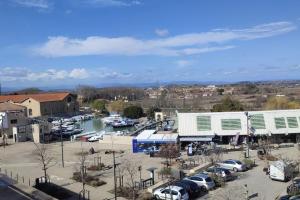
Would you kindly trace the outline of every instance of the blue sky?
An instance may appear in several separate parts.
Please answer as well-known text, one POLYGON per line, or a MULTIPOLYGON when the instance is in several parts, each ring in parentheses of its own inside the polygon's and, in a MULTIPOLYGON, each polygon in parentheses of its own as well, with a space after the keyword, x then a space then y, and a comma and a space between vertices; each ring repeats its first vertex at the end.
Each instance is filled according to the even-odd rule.
POLYGON ((100 86, 110 84, 132 84, 158 82, 187 81, 194 81, 205 82, 209 81, 224 82, 289 79, 299 79, 300 71, 300 36, 299 32, 300 18, 299 10, 300 6, 300 1, 294 0, 279 1, 265 0, 240 1, 236 0, 202 0, 74 0, 5 0, 0 2, 0 81, 4 87, 27 87, 31 86, 42 87, 73 86, 80 84, 87 84, 100 86))

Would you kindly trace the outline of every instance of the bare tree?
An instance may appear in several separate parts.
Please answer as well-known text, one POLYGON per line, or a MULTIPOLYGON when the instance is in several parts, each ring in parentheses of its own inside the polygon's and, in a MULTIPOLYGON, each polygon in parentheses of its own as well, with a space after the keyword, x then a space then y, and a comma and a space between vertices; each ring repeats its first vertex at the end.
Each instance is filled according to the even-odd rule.
POLYGON ((33 152, 33 153, 40 162, 42 166, 42 170, 44 171, 44 176, 47 183, 48 176, 47 171, 50 167, 54 166, 54 164, 51 165, 51 163, 53 160, 53 158, 49 150, 45 144, 40 144, 34 143, 34 144, 36 148, 33 152))
POLYGON ((135 184, 136 179, 137 181, 138 175, 138 163, 131 160, 124 160, 123 165, 124 170, 126 175, 127 183, 127 184, 130 189, 132 193, 132 199, 135 200, 136 195, 135 184))
POLYGON ((208 157, 210 163, 213 165, 222 160, 223 156, 223 151, 221 150, 216 150, 218 151, 211 152, 208 157))
POLYGON ((160 156, 166 159, 167 168, 168 167, 169 167, 170 164, 171 166, 172 159, 177 158, 179 155, 179 149, 177 145, 175 144, 165 144, 160 147, 160 151, 159 152, 160 156))
POLYGON ((2 144, 4 148, 6 147, 7 143, 7 136, 4 132, 2 135, 2 144))
POLYGON ((125 168, 121 165, 117 165, 118 172, 119 184, 119 189, 122 190, 123 184, 123 178, 125 174, 125 168))
POLYGON ((84 199, 85 197, 85 192, 86 192, 85 188, 86 180, 85 181, 86 177, 86 166, 87 154, 84 150, 82 146, 81 147, 81 153, 80 151, 78 159, 79 161, 79 169, 81 178, 82 186, 82 190, 81 192, 83 196, 84 199))

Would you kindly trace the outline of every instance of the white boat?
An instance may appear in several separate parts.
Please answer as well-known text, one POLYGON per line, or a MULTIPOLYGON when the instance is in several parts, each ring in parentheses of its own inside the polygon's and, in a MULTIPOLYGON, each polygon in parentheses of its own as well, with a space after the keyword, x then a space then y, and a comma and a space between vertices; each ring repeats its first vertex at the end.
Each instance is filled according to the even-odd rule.
POLYGON ((103 135, 95 135, 97 136, 93 136, 88 139, 89 142, 93 142, 98 141, 103 139, 103 135))
POLYGON ((134 126, 134 121, 129 119, 124 118, 124 119, 120 121, 116 121, 111 124, 114 128, 118 128, 127 127, 134 126))
POLYGON ((96 133, 96 131, 89 131, 91 132, 86 132, 75 135, 72 136, 71 141, 75 141, 78 137, 79 138, 83 136, 87 136, 92 135, 96 133))
POLYGON ((108 117, 106 117, 102 118, 102 122, 107 125, 111 125, 113 123, 117 121, 122 121, 122 117, 118 114, 113 114, 108 117))

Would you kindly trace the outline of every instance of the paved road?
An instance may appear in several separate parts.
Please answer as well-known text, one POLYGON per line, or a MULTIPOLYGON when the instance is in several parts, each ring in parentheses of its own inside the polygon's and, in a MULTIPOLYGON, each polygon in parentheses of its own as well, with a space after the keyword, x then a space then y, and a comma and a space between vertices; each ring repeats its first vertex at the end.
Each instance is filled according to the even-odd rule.
POLYGON ((31 200, 31 198, 26 196, 13 188, 8 185, 4 182, 0 180, 0 200, 31 200))

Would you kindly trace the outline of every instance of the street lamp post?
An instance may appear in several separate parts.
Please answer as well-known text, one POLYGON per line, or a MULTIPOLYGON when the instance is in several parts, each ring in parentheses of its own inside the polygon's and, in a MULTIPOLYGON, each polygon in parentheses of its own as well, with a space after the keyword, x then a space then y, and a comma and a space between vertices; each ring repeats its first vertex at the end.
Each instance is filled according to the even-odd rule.
POLYGON ((117 199, 117 193, 116 178, 116 168, 115 155, 115 151, 113 151, 113 167, 114 181, 114 196, 115 200, 117 199))
POLYGON ((249 149, 249 136, 250 138, 249 129, 249 121, 250 117, 248 112, 245 112, 246 118, 247 118, 246 122, 247 122, 246 126, 247 130, 247 141, 246 139, 247 146, 247 150, 246 157, 249 157, 249 152, 250 154, 249 149))
POLYGON ((64 158, 63 143, 63 138, 62 134, 63 136, 62 129, 62 119, 60 119, 60 132, 61 146, 61 152, 62 166, 64 169, 64 158))

